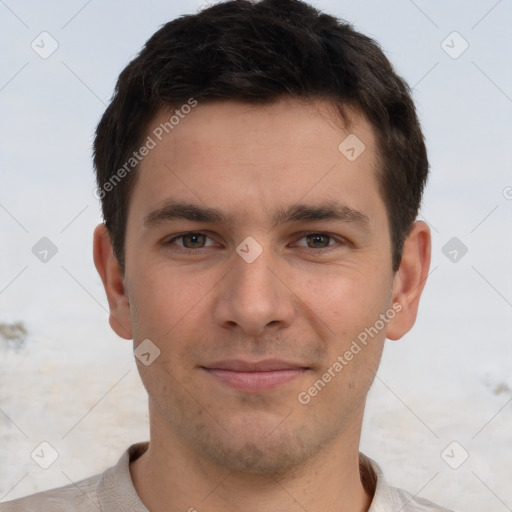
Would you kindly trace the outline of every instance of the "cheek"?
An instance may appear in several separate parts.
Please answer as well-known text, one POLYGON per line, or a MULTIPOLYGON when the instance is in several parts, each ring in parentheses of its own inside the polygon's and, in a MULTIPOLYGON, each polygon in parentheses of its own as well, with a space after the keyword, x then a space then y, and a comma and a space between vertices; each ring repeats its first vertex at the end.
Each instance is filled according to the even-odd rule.
POLYGON ((148 338, 155 342, 159 347, 162 353, 163 359, 169 357, 173 358, 187 348, 191 344, 191 340, 200 343, 206 339, 206 333, 209 315, 207 310, 209 302, 209 296, 218 278, 211 272, 200 272, 196 270, 188 269, 171 268, 163 264, 149 265, 138 268, 130 287, 132 307, 132 320, 134 335, 134 339, 139 341, 148 338))
POLYGON ((390 294, 389 288, 384 279, 367 268, 363 270, 357 270, 353 268, 333 268, 325 270, 313 277, 306 280, 296 279, 294 284, 297 295, 316 317, 318 322, 324 323, 330 336, 346 341, 348 337, 355 336, 362 330, 372 325, 386 309, 390 294))
POLYGON ((151 338, 159 339, 167 332, 185 315, 190 302, 187 294, 191 293, 189 287, 185 286, 177 273, 166 272, 165 269, 154 270, 138 268, 130 287, 130 301, 132 305, 132 319, 137 337, 142 339, 151 338))

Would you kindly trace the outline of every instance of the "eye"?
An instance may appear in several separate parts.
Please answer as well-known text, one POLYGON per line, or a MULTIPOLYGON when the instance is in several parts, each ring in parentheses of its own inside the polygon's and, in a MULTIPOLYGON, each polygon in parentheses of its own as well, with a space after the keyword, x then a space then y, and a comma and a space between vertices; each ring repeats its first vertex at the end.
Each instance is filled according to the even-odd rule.
MULTIPOLYGON (((333 236, 325 233, 316 232, 304 234, 298 241, 305 240, 305 244, 296 242, 295 245, 302 247, 305 247, 313 249, 324 249, 336 245, 336 241, 333 236)), ((339 238, 339 242, 343 242, 343 240, 339 238)))
POLYGON ((176 245, 185 249, 192 250, 200 249, 206 247, 210 246, 215 245, 208 236, 203 233, 197 232, 189 232, 174 237, 165 242, 166 245, 176 245), (213 243, 207 244, 207 240, 209 240, 213 243), (182 243, 178 243, 179 240, 182 243))

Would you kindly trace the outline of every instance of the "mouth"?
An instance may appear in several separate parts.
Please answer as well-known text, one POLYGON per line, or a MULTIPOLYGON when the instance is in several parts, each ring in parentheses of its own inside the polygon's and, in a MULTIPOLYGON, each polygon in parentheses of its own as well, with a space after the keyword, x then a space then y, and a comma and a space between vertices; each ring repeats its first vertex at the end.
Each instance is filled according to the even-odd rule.
POLYGON ((272 390, 281 386, 304 374, 309 368, 301 365, 280 360, 267 360, 256 362, 252 362, 240 360, 224 360, 200 367, 218 382, 222 384, 240 391, 247 392, 259 392, 272 390))

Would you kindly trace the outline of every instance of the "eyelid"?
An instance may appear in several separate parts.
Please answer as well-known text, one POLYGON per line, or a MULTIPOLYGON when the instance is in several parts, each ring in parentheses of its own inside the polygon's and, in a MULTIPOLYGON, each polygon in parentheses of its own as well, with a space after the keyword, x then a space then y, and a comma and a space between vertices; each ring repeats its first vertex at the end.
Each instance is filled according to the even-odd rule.
MULTIPOLYGON (((163 242, 164 245, 169 245, 173 244, 176 240, 181 239, 187 235, 193 234, 202 235, 211 240, 214 241, 212 237, 206 232, 200 231, 188 231, 180 233, 171 235, 171 237, 166 237, 163 242)), ((207 245, 203 247, 195 249, 188 248, 183 246, 178 245, 176 246, 180 248, 187 251, 199 251, 207 247, 211 247, 215 244, 210 244, 212 245, 207 245)))
MULTIPOLYGON (((309 249, 315 252, 320 252, 328 250, 340 245, 344 245, 350 243, 344 237, 327 232, 315 230, 301 232, 295 235, 295 241, 292 245, 297 243, 300 240, 310 235, 321 235, 326 236, 333 240, 337 241, 337 244, 329 244, 328 246, 321 248, 313 248, 305 246, 296 246, 309 249)), ((164 245, 172 245, 176 240, 181 239, 185 236, 191 234, 196 234, 205 236, 208 239, 215 241, 207 232, 201 231, 188 231, 171 235, 171 238, 164 239, 164 245)), ((215 244, 207 245, 202 247, 193 249, 178 245, 176 246, 188 252, 199 252, 209 247, 213 247, 215 244)))
MULTIPOLYGON (((349 243, 348 240, 341 236, 333 234, 328 232, 315 230, 317 231, 307 231, 299 233, 298 237, 294 243, 310 235, 321 235, 326 236, 338 242, 338 244, 344 245, 349 243)), ((305 248, 311 249, 317 252, 331 248, 337 244, 330 244, 323 248, 313 248, 305 247, 305 248)), ((299 247, 303 247, 305 246, 301 246, 299 247)))

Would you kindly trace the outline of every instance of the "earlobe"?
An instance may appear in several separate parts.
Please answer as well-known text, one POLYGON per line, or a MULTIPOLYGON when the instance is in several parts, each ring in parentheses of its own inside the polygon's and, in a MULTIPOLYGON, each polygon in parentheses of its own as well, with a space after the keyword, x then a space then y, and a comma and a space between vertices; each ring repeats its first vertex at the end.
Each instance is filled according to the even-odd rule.
POLYGON ((94 263, 103 283, 109 305, 110 313, 109 322, 113 330, 121 337, 125 339, 132 339, 130 304, 126 292, 123 273, 115 256, 112 247, 109 233, 105 225, 101 224, 96 227, 94 232, 93 251, 94 263))
POLYGON ((386 337, 392 340, 397 340, 407 333, 412 327, 416 320, 420 297, 425 285, 430 265, 431 253, 431 241, 430 230, 427 224, 421 221, 413 223, 413 228, 404 243, 400 267, 395 275, 393 283, 393 304, 400 304, 401 310, 388 325, 386 337))

